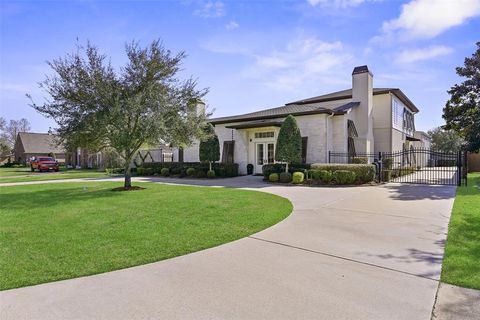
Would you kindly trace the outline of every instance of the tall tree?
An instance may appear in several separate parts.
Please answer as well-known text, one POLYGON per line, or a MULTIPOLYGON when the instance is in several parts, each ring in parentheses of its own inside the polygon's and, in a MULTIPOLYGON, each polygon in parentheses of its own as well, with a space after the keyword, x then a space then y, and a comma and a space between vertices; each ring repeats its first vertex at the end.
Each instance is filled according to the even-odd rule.
POLYGON ((155 41, 143 49, 135 42, 125 45, 128 61, 125 66, 117 71, 100 51, 89 43, 84 47, 78 46, 76 52, 47 63, 54 71, 53 77, 48 77, 39 85, 50 95, 51 100, 42 105, 31 104, 40 113, 55 120, 58 126, 57 133, 69 148, 81 146, 96 151, 109 147, 114 149, 123 158, 125 171, 124 188, 131 189, 131 163, 142 144, 155 144, 167 142, 176 145, 189 145, 193 139, 202 135, 201 128, 206 118, 205 112, 197 112, 197 102, 207 93, 207 89, 197 89, 193 79, 181 80, 178 75, 185 53, 172 54, 160 41, 155 41))
POLYGON ((299 128, 295 119, 292 115, 289 115, 282 124, 277 141, 276 149, 275 154, 275 160, 277 161, 286 163, 286 172, 288 172, 288 168, 289 164, 301 162, 302 140, 299 128))
POLYGON ((13 149, 17 136, 19 132, 29 132, 31 129, 30 123, 27 119, 23 118, 16 120, 13 119, 8 122, 2 117, 0 120, 0 139, 2 144, 6 144, 10 149, 13 149))
POLYGON ((451 130, 443 130, 442 127, 438 127, 428 131, 427 133, 431 139, 431 149, 444 152, 456 152, 462 150, 464 146, 465 142, 455 131, 451 130))
POLYGON ((204 138, 201 140, 199 148, 199 157, 200 161, 204 161, 209 163, 209 170, 212 170, 212 162, 218 161, 220 158, 220 150, 218 137, 215 133, 213 125, 209 123, 207 123, 204 128, 204 138))
POLYGON ((465 58, 464 67, 456 67, 456 74, 467 79, 461 83, 454 85, 448 92, 451 96, 443 110, 443 117, 446 121, 445 130, 453 130, 466 140, 468 151, 477 152, 480 150, 480 42, 477 42, 477 51, 469 58, 465 58))

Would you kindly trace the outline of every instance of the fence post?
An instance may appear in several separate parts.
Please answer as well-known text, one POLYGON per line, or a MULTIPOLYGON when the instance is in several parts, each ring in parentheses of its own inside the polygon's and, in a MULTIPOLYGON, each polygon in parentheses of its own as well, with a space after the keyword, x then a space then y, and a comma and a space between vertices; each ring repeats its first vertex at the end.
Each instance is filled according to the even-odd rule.
POLYGON ((463 152, 459 151, 457 153, 457 186, 461 186, 462 172, 462 153, 463 152))
POLYGON ((331 152, 329 149, 328 154, 328 163, 331 163, 331 152))

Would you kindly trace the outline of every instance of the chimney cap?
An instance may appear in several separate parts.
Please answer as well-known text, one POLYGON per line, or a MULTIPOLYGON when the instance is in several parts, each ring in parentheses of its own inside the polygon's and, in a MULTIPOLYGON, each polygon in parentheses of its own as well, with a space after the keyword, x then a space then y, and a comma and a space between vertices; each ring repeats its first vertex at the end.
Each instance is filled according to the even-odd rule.
POLYGON ((364 66, 359 66, 355 67, 352 73, 352 75, 364 73, 368 72, 369 74, 370 72, 367 65, 362 65, 364 66))

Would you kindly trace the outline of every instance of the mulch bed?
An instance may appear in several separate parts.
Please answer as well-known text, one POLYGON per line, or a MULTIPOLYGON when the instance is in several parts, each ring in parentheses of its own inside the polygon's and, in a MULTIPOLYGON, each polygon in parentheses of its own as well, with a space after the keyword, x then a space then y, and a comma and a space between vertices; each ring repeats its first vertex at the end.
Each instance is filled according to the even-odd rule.
POLYGON ((113 191, 131 191, 142 190, 147 189, 142 187, 136 186, 132 186, 127 188, 125 187, 118 187, 111 190, 113 191))

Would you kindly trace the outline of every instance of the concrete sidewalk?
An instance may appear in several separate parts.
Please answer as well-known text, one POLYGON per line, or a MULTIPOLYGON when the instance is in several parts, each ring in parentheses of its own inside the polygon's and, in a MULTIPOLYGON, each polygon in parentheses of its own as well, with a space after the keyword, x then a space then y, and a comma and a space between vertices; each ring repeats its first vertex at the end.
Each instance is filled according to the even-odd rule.
POLYGON ((289 198, 295 206, 292 215, 280 223, 250 237, 207 250, 151 264, 103 274, 0 292, 0 319, 160 319, 426 319, 430 319, 438 284, 449 217, 456 187, 440 186, 424 186, 392 184, 375 187, 319 188, 296 186, 280 186, 263 183, 258 177, 240 177, 226 180, 180 180, 156 178, 148 179, 156 182, 181 183, 257 189, 289 198))

